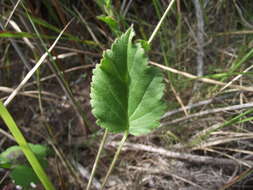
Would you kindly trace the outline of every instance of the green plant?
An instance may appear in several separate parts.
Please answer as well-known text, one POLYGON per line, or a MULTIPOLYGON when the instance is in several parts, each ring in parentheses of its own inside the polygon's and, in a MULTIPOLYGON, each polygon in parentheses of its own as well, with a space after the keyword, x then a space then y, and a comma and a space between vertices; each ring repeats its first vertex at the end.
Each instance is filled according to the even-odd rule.
POLYGON ((120 27, 120 23, 119 25, 120 20, 120 16, 114 11, 113 6, 111 0, 98 0, 96 1, 99 6, 103 12, 104 14, 97 16, 97 19, 105 23, 109 28, 115 36, 119 36, 121 34, 120 27))
POLYGON ((111 49, 104 52, 103 57, 100 64, 97 65, 94 71, 91 86, 91 99, 92 111, 97 119, 97 124, 106 129, 105 133, 98 152, 87 187, 87 190, 89 190, 92 182, 101 152, 103 146, 105 142, 107 133, 110 132, 118 133, 123 132, 124 134, 103 182, 102 189, 104 188, 108 178, 114 166, 125 141, 130 133, 135 136, 147 134, 159 125, 159 121, 165 110, 165 105, 161 100, 163 95, 164 85, 162 82, 163 78, 159 70, 155 68, 148 66, 148 58, 146 54, 150 48, 150 44, 157 33, 168 12, 175 1, 171 1, 164 14, 154 30, 148 41, 139 40, 139 43, 133 43, 134 31, 132 26, 118 39, 114 42, 111 49))
MULTIPOLYGON (((159 121, 164 112, 165 107, 161 99, 163 95, 164 85, 162 82, 163 78, 159 70, 156 68, 148 66, 148 59, 140 43, 133 43, 132 39, 134 36, 133 26, 128 31, 113 43, 111 50, 104 51, 103 58, 94 71, 91 87, 91 104, 93 108, 93 114, 96 116, 98 125, 110 132, 119 133, 123 132, 124 136, 119 147, 121 147, 129 134, 135 135, 137 136, 147 134, 159 125, 159 121)), ((121 148, 119 148, 115 155, 119 154, 121 148)), ((111 166, 108 173, 112 170, 111 166)), ((108 176, 106 176, 105 183, 108 176)), ((114 158, 113 163, 116 161, 114 158)))
POLYGON ((120 132, 126 132, 135 135, 142 135, 148 133, 160 123, 158 121, 162 115, 164 106, 160 99, 162 97, 164 86, 161 82, 163 78, 159 71, 155 68, 148 66, 148 59, 140 43, 133 44, 132 40, 134 33, 132 26, 127 32, 114 42, 111 50, 107 50, 104 54, 100 65, 99 63, 95 69, 91 87, 91 102, 93 109, 93 114, 96 116, 98 125, 109 130, 111 132, 117 133, 120 132))
MULTIPOLYGON (((36 185, 40 182, 37 176, 34 172, 32 168, 23 158, 23 154, 22 150, 20 146, 15 145, 10 147, 0 154, 0 168, 10 169, 10 176, 16 185, 18 185, 24 189, 30 189, 32 183, 36 185)), ((44 168, 47 166, 47 160, 45 160, 46 155, 47 157, 48 152, 48 148, 45 146, 39 144, 33 145, 35 144, 28 144, 31 150, 36 156, 44 168)))
MULTIPOLYGON (((38 159, 25 139, 23 135, 17 126, 15 122, 10 114, 0 100, 0 115, 6 124, 12 134, 17 142, 19 146, 19 147, 15 147, 9 150, 11 152, 15 151, 19 148, 22 150, 24 154, 31 166, 34 171, 45 188, 47 190, 53 190, 55 189, 45 172, 38 159)), ((2 162, 3 166, 7 167, 12 165, 9 163, 8 165, 9 160, 5 157, 3 157, 2 162)), ((18 170, 18 171, 26 169, 28 169, 20 166, 18 170)), ((18 173, 14 172, 14 177, 18 173)), ((3 153, 3 155, 8 154, 8 150, 7 153, 3 153)))

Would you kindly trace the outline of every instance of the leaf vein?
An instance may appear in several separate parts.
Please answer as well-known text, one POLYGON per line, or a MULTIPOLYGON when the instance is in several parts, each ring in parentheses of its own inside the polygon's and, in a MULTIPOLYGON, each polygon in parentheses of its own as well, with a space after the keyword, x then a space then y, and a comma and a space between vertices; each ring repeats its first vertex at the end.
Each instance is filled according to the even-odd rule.
POLYGON ((143 92, 142 96, 136 107, 136 108, 132 114, 131 114, 129 118, 130 118, 131 121, 131 117, 133 117, 137 111, 143 100, 145 95, 148 91, 147 89, 149 88, 152 83, 152 81, 156 78, 154 77, 153 76, 152 80, 150 80, 148 85, 146 87, 144 91, 143 89, 144 93, 143 92))

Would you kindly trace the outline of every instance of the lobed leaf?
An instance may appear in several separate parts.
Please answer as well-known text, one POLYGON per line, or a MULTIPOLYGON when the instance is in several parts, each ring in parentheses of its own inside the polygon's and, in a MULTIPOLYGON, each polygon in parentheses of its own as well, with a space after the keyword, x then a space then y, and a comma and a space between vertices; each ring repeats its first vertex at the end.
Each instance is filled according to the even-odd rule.
POLYGON ((148 66, 148 58, 140 43, 133 43, 132 41, 134 34, 132 26, 127 32, 114 42, 111 49, 104 52, 103 57, 100 64, 97 65, 93 72, 93 76, 91 86, 91 99, 92 111, 97 119, 97 124, 104 128, 106 128, 112 132, 123 132, 127 130, 133 135, 142 135, 147 133, 159 125, 159 121, 164 112, 165 105, 161 99, 162 99, 164 87, 162 75, 158 69, 148 66))

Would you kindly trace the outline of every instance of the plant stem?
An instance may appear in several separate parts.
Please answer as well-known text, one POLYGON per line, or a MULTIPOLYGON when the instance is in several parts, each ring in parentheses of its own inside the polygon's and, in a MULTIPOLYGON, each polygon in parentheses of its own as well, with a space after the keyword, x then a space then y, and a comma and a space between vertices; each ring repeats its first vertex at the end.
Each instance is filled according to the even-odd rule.
POLYGON ((171 0, 171 1, 163 15, 156 27, 153 32, 148 41, 149 45, 154 38, 161 26, 161 24, 162 24, 170 9, 175 1, 176 0, 171 0))
POLYGON ((120 143, 116 153, 115 154, 112 162, 108 171, 104 180, 102 184, 101 190, 103 190, 109 177, 111 173, 118 158, 124 144, 128 136, 129 132, 127 131, 125 131, 124 135, 120 143))
POLYGON ((101 153, 103 149, 108 133, 108 129, 106 129, 101 142, 100 145, 98 152, 96 156, 95 162, 94 162, 90 178, 89 179, 88 184, 86 190, 89 190, 91 186, 92 181, 94 177, 98 162, 101 155, 101 153))

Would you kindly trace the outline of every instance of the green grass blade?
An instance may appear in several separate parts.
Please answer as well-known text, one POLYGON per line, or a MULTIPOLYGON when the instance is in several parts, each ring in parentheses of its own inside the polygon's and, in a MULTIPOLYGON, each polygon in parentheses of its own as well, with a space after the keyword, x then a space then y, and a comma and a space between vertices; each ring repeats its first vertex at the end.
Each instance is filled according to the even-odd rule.
POLYGON ((22 37, 32 38, 35 36, 31 34, 26 32, 15 32, 5 31, 0 33, 0 38, 24 38, 22 37))
MULTIPOLYGON (((31 38, 38 38, 38 36, 34 33, 23 32, 19 32, 3 31, 5 32, 0 32, 0 38, 24 38, 22 37, 31 38)), ((83 44, 94 46, 98 46, 99 45, 95 42, 91 40, 82 40, 78 38, 76 38, 70 37, 65 34, 64 35, 66 36, 61 38, 62 40, 73 41, 83 44)), ((40 38, 43 39, 56 39, 57 37, 58 36, 40 34, 40 38)))
MULTIPOLYGON (((35 23, 48 29, 57 33, 60 33, 61 31, 62 30, 50 24, 44 20, 39 18, 34 17, 30 15, 29 14, 29 18, 27 19, 31 19, 33 22, 34 23, 35 23)), ((77 41, 79 42, 83 40, 81 40, 77 37, 66 32, 64 34, 65 37, 68 37, 69 40, 77 41)), ((27 14, 26 16, 28 16, 27 14)))
POLYGON ((1 101, 0 102, 0 115, 7 126, 11 132, 15 139, 18 144, 22 150, 27 159, 32 167, 34 171, 38 177, 45 188, 47 190, 55 190, 54 186, 53 185, 50 181, 44 170, 40 164, 38 160, 30 148, 28 144, 23 135, 17 126, 15 122, 10 114, 1 101))
POLYGON ((205 140, 209 137, 212 132, 219 130, 225 127, 230 126, 233 124, 246 122, 247 121, 251 121, 252 119, 252 117, 246 118, 242 120, 242 118, 249 114, 251 114, 253 111, 253 109, 250 109, 234 117, 228 121, 224 122, 222 125, 217 128, 209 130, 203 135, 194 139, 193 139, 191 144, 194 145, 200 144, 203 140, 205 140))

